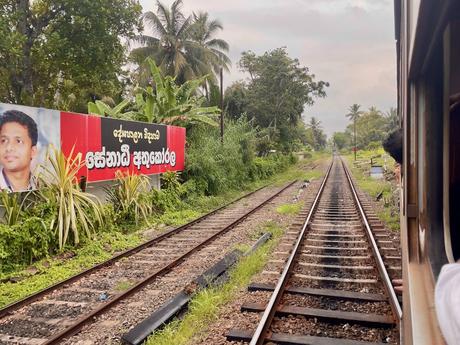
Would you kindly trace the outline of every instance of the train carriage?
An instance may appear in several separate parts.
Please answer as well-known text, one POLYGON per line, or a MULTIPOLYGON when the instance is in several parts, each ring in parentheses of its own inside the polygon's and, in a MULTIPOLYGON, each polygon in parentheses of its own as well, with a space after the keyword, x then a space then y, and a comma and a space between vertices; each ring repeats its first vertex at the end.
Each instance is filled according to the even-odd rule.
POLYGON ((445 344, 437 322, 434 303, 434 287, 442 265, 460 259, 460 70, 460 0, 395 0, 395 27, 397 46, 398 72, 398 108, 404 135, 403 144, 403 155, 401 213, 401 230, 403 253, 402 259, 404 284, 403 303, 404 307, 403 340, 405 344, 445 344))

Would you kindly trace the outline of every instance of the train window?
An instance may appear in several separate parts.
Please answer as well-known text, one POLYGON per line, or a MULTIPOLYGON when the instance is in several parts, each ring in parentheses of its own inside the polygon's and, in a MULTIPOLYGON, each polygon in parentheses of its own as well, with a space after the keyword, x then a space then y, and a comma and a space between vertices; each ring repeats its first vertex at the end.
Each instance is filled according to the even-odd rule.
POLYGON ((443 209, 443 125, 442 119, 444 92, 444 55, 442 41, 439 41, 430 59, 425 72, 419 84, 418 91, 418 104, 417 108, 419 132, 418 152, 419 156, 418 167, 419 189, 418 198, 420 215, 419 224, 419 235, 421 254, 423 258, 428 258, 436 277, 442 266, 447 261, 444 238, 443 209))
POLYGON ((460 47, 458 44, 460 37, 460 20, 455 20, 450 22, 447 28, 444 40, 445 50, 444 50, 447 55, 445 70, 446 81, 445 85, 448 90, 448 109, 444 112, 446 125, 445 130, 448 138, 445 142, 445 159, 448 159, 445 163, 445 192, 448 196, 444 199, 445 207, 445 219, 446 243, 447 254, 450 261, 460 260, 460 62, 460 47))

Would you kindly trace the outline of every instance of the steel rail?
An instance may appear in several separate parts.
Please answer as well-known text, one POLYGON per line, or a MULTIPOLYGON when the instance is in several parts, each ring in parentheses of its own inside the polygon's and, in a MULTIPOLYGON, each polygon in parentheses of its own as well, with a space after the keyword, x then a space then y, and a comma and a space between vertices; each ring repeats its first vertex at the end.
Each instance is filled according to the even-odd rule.
POLYGON ((93 322, 95 317, 100 315, 115 305, 133 294, 151 282, 156 278, 169 272, 173 268, 181 263, 186 258, 218 237, 231 229, 255 212, 272 200, 296 182, 296 180, 287 185, 254 208, 215 234, 211 236, 170 263, 147 277, 111 300, 108 300, 105 304, 80 318, 74 323, 52 337, 45 341, 42 345, 46 345, 57 344, 63 339, 71 336, 78 332, 82 327, 93 322))
POLYGON ((265 185, 232 201, 220 207, 185 224, 170 230, 151 239, 135 247, 122 252, 103 262, 95 265, 79 273, 61 281, 41 290, 18 301, 12 303, 0 309, 0 319, 12 313, 12 312, 41 298, 47 294, 65 285, 75 282, 75 281, 100 269, 110 265, 125 257, 130 256, 138 252, 159 242, 164 239, 180 232, 198 223, 237 202, 252 195, 268 186, 269 185, 265 185))
POLYGON ((281 299, 287 283, 291 270, 293 264, 303 238, 312 216, 317 206, 332 167, 334 161, 333 159, 325 175, 306 219, 303 225, 292 252, 288 259, 287 263, 277 284, 259 323, 257 328, 250 342, 250 345, 260 345, 264 343, 268 330, 276 312, 276 309, 281 299))
POLYGON ((400 324, 402 317, 402 310, 395 292, 392 285, 391 280, 387 271, 381 255, 369 224, 365 213, 358 196, 353 182, 350 174, 342 158, 340 158, 343 167, 347 177, 353 195, 359 210, 362 220, 364 226, 366 231, 366 234, 371 245, 371 248, 375 258, 378 270, 382 279, 388 296, 390 301, 394 316, 396 316, 396 322, 400 324))

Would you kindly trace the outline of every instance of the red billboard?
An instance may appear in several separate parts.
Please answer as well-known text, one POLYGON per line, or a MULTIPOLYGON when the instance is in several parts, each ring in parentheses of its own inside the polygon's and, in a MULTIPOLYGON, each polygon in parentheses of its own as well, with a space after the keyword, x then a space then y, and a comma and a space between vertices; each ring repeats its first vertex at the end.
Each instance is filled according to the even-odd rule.
POLYGON ((60 148, 67 155, 72 151, 81 152, 86 166, 80 170, 79 177, 85 176, 88 182, 92 182, 115 179, 116 170, 127 171, 138 174, 156 174, 168 171, 179 171, 184 169, 185 128, 117 119, 37 108, 0 103, 0 189, 7 188, 11 191, 20 191, 34 188, 34 176, 37 167, 44 163, 45 153, 50 144, 60 148))

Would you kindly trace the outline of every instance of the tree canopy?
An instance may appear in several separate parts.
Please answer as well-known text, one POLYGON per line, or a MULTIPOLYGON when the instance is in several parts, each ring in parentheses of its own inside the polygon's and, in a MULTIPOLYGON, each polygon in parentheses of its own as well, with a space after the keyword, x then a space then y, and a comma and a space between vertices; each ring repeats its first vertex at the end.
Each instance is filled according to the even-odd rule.
POLYGON ((293 134, 297 132, 297 124, 301 122, 302 114, 306 105, 312 105, 316 97, 325 97, 328 83, 323 81, 316 81, 314 74, 310 73, 309 69, 300 65, 299 61, 290 57, 285 48, 278 48, 258 56, 254 52, 248 51, 243 53, 239 65, 241 70, 248 73, 250 78, 247 83, 240 83, 232 85, 226 93, 225 107, 229 110, 229 116, 236 118, 245 112, 249 119, 253 119, 256 125, 262 128, 272 128, 276 134, 280 148, 288 151, 294 142, 302 139, 293 134))
POLYGON ((105 95, 115 96, 123 91, 119 78, 125 59, 125 48, 121 40, 132 37, 136 30, 141 28, 140 21, 141 7, 137 0, 8 0, 2 0, 0 4, 0 34, 2 38, 0 45, 0 97, 1 101, 38 106, 44 106, 83 111, 88 100, 105 95))
POLYGON ((138 36, 134 39, 142 45, 131 52, 132 59, 139 67, 139 76, 142 84, 142 74, 148 67, 144 60, 148 57, 152 58, 164 74, 175 77, 179 83, 206 75, 216 73, 220 65, 227 70, 230 60, 225 54, 228 50, 228 43, 215 37, 218 30, 222 30, 223 26, 218 20, 210 20, 208 14, 204 12, 187 16, 181 11, 182 0, 175 0, 169 9, 157 0, 157 12, 146 12, 143 16, 145 23, 153 32, 153 36, 143 34, 138 36))
POLYGON ((358 104, 353 104, 348 109, 346 116, 350 119, 350 123, 344 132, 336 132, 333 136, 333 142, 338 149, 352 148, 354 133, 356 130, 356 145, 358 149, 365 149, 369 147, 379 146, 389 133, 399 127, 399 119, 395 108, 391 108, 385 113, 374 106, 372 106, 367 110, 361 110, 361 106, 358 104))

